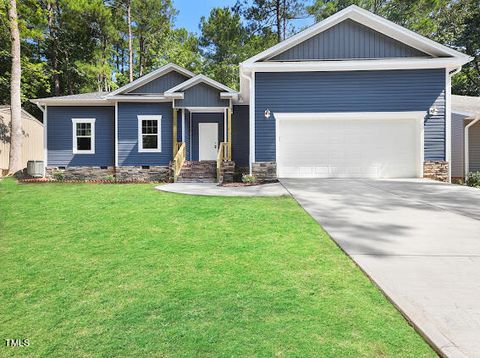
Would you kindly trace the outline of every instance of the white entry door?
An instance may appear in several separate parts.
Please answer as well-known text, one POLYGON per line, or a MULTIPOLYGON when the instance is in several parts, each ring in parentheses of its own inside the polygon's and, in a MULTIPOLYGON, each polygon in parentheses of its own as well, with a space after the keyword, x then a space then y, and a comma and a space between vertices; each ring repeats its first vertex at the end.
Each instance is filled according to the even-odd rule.
POLYGON ((199 160, 216 160, 217 156, 218 148, 218 123, 199 123, 199 160))

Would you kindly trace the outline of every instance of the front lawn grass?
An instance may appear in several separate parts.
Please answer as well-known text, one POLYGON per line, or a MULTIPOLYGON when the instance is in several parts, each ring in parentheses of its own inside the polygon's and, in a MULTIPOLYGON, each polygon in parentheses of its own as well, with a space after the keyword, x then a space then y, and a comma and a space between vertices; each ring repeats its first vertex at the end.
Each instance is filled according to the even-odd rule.
POLYGON ((228 198, 187 196, 158 192, 150 185, 32 184, 20 184, 8 179, 0 182, 0 339, 30 339, 30 347, 8 347, 2 342, 0 356, 63 357, 86 357, 295 356, 300 357, 413 356, 435 356, 430 348, 396 310, 360 271, 336 246, 319 226, 290 198, 228 198))

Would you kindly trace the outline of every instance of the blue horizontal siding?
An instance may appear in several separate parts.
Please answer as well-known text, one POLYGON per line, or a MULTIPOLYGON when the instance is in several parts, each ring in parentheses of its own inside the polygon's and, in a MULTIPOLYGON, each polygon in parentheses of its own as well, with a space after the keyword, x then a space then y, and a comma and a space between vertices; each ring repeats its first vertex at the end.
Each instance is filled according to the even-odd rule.
POLYGON ((199 123, 218 123, 218 143, 223 142, 224 130, 224 113, 192 113, 192 119, 191 123, 192 127, 191 148, 191 160, 195 161, 199 160, 199 123))
POLYGON ((71 107, 63 106, 59 107, 49 106, 47 110, 47 130, 48 166, 113 166, 115 162, 114 157, 114 147, 115 143, 114 136, 114 107, 71 107), (95 118, 95 154, 73 154, 73 129, 72 118, 95 118))
POLYGON ((172 133, 172 105, 169 101, 164 103, 118 103, 118 162, 119 166, 159 166, 168 165, 172 159, 173 148, 172 133), (161 152, 147 153, 142 153, 138 152, 138 115, 162 115, 161 128, 161 152))
POLYGON ((257 73, 255 81, 255 161, 275 161, 275 112, 356 112, 425 111, 425 160, 445 160, 445 71, 441 69, 420 70, 359 71, 343 72, 301 72, 279 73, 257 73), (433 106, 437 107, 439 111, 438 115, 428 116, 428 109, 433 106), (268 108, 274 115, 265 120, 264 112, 268 108))
POLYGON ((317 35, 310 38, 270 59, 269 61, 290 61, 313 60, 342 59, 379 58, 412 57, 424 57, 428 55, 420 51, 357 22, 350 19, 347 19, 317 35))
POLYGON ((188 79, 189 78, 175 71, 172 71, 160 77, 153 80, 138 88, 129 92, 129 93, 144 94, 160 94, 174 87, 188 79))
POLYGON ((220 98, 221 91, 208 85, 204 83, 200 83, 189 88, 184 91, 184 100, 175 100, 175 106, 178 107, 229 107, 229 101, 220 98))
POLYGON ((250 106, 246 105, 233 106, 232 127, 232 159, 235 163, 237 167, 248 167, 249 163, 249 107, 250 106))

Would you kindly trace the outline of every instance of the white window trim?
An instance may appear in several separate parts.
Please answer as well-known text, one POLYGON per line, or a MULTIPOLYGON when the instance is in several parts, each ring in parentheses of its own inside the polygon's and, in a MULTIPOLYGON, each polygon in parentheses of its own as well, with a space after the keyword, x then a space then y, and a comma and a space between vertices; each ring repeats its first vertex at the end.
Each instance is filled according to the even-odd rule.
POLYGON ((95 123, 96 119, 94 118, 72 118, 72 146, 73 154, 95 154, 95 123), (79 123, 90 123, 91 125, 91 149, 89 150, 78 150, 77 147, 77 124, 79 123))
POLYGON ((138 152, 146 153, 153 152, 161 152, 162 150, 161 138, 162 120, 162 116, 160 115, 139 115, 137 116, 138 120, 138 152), (142 127, 142 121, 145 120, 156 120, 158 124, 157 141, 157 143, 158 147, 154 149, 144 148, 143 149, 142 127))

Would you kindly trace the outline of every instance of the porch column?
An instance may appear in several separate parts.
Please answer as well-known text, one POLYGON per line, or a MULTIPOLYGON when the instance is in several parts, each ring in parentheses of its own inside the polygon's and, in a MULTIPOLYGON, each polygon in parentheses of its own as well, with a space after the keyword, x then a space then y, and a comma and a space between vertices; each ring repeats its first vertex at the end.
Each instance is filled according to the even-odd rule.
POLYGON ((173 121, 172 125, 173 139, 173 156, 174 158, 177 153, 177 109, 175 108, 173 108, 173 121))
POLYGON ((228 160, 231 161, 232 159, 232 117, 232 109, 230 106, 228 109, 227 107, 228 123, 228 160))

